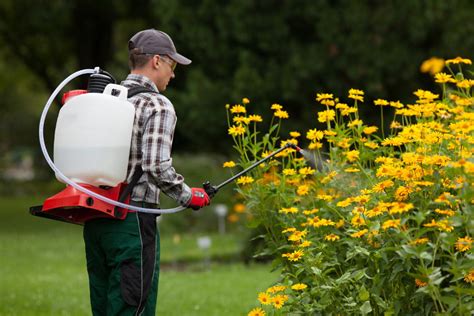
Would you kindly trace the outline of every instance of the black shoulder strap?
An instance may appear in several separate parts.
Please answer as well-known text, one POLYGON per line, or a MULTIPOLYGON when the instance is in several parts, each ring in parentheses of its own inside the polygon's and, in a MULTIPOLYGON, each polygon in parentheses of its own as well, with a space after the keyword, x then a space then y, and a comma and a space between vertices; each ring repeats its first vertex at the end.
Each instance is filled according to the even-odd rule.
POLYGON ((159 92, 150 89, 143 86, 136 85, 128 89, 128 98, 130 98, 138 94, 143 93, 157 93, 159 92))
POLYGON ((122 203, 125 201, 129 194, 131 194, 132 190, 139 180, 143 174, 143 171, 140 165, 138 166, 137 166, 134 172, 131 180, 130 183, 128 183, 126 187, 122 192, 119 198, 119 202, 123 202, 122 203))
MULTIPOLYGON (((126 188, 122 192, 119 198, 119 202, 124 202, 129 195, 131 194, 132 190, 139 180, 143 174, 144 173, 140 165, 138 165, 135 170, 132 176, 131 182, 127 184, 126 188)), ((128 89, 128 98, 130 98, 138 94, 143 93, 158 93, 158 92, 142 86, 137 85, 128 89)))

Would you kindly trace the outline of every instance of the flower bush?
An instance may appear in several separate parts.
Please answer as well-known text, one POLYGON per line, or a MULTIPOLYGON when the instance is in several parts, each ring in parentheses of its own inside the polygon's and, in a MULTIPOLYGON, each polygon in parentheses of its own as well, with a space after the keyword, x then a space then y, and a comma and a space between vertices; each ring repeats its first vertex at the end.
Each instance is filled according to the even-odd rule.
POLYGON ((264 255, 272 254, 274 267, 281 269, 281 281, 258 295, 259 304, 248 315, 319 315, 371 314, 375 315, 450 314, 469 315, 473 309, 474 256, 472 252, 474 183, 474 121, 472 89, 474 80, 468 78, 463 67, 471 66, 471 60, 459 57, 444 61, 444 67, 427 62, 421 67, 432 74, 441 87, 440 94, 419 89, 413 94, 417 97, 412 104, 380 99, 365 103, 363 90, 350 89, 346 101, 327 93, 318 93, 316 99, 318 112, 314 119, 325 126, 324 131, 316 128, 304 132, 292 131, 288 137, 280 136, 280 125, 289 115, 280 104, 272 104, 273 115, 267 131, 260 131, 263 119, 258 114, 250 114, 251 104, 247 98, 241 104, 227 107, 229 131, 240 157, 238 162, 227 162, 224 166, 234 171, 246 167, 287 143, 307 147, 304 158, 296 149, 288 149, 238 180, 238 191, 246 203, 239 208, 239 214, 246 212, 252 227, 263 226, 266 247, 264 255), (360 106, 374 106, 380 110, 383 122, 384 108, 393 107, 394 117, 389 128, 366 125, 358 115, 360 106), (312 167, 307 161, 317 162, 312 167))

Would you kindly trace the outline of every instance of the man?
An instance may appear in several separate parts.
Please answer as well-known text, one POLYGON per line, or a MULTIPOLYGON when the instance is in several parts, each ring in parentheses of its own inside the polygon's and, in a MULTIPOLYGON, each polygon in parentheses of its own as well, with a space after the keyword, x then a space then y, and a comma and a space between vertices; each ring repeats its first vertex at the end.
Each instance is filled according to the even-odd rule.
MULTIPOLYGON (((171 79, 175 77, 174 70, 177 64, 189 65, 192 61, 177 52, 172 40, 166 33, 153 29, 149 29, 136 33, 128 43, 130 73, 121 84, 129 88, 129 93, 140 86, 142 91, 128 99, 136 108, 132 137, 128 173, 129 184, 141 167, 143 172, 133 189, 130 204, 148 208, 159 208, 159 195, 161 191, 182 205, 197 209, 209 205, 210 199, 202 188, 190 188, 184 183, 184 179, 172 166, 171 152, 176 116, 172 103, 160 93, 165 91, 171 79)), ((159 235, 156 228, 156 215, 136 212, 129 212, 125 220, 98 219, 87 222, 84 228, 84 233, 92 310, 94 315, 155 315, 159 271, 159 235)))

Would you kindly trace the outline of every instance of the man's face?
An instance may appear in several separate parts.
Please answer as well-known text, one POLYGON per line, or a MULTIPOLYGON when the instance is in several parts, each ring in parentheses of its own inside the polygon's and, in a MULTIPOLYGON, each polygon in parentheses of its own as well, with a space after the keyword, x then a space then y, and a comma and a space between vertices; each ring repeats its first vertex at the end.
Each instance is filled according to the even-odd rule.
POLYGON ((160 92, 166 90, 167 86, 168 85, 170 80, 175 77, 174 70, 176 66, 176 62, 167 56, 159 56, 158 54, 157 61, 158 65, 157 69, 158 73, 157 80, 156 85, 157 83, 157 87, 160 92))

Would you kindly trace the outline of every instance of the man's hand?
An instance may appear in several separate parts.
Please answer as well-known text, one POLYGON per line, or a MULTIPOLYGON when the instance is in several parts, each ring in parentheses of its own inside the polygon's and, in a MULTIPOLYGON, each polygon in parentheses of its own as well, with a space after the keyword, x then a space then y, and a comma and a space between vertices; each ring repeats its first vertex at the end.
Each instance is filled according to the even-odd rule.
POLYGON ((191 188, 192 192, 192 196, 190 202, 189 201, 188 207, 192 208, 193 210, 197 210, 201 208, 210 204, 210 199, 208 195, 203 188, 191 188))

